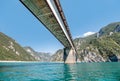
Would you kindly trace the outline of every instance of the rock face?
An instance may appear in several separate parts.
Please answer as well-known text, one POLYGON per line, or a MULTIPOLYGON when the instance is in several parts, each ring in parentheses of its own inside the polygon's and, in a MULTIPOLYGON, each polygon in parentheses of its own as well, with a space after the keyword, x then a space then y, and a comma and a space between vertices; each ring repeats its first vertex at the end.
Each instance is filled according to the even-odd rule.
POLYGON ((55 54, 54 54, 51 56, 50 61, 55 62, 63 62, 64 61, 63 58, 63 49, 58 50, 55 54))
POLYGON ((35 61, 35 59, 24 50, 16 41, 6 35, 1 32, 0 33, 0 60, 3 61, 1 60, 10 61, 35 61))
POLYGON ((80 51, 80 55, 82 58, 82 60, 80 61, 85 62, 98 62, 105 61, 101 55, 99 53, 98 49, 95 49, 91 47, 86 47, 85 49, 80 51), (92 50, 91 51, 91 49, 92 49, 92 50))
MULTIPOLYGON (((77 51, 78 52, 77 59, 78 57, 78 61, 83 62, 118 62, 120 58, 120 22, 115 22, 117 23, 112 23, 106 26, 101 29, 100 30, 99 32, 90 36, 82 38, 78 38, 74 39, 74 43, 77 51)), ((63 58, 62 54, 63 56, 63 51, 62 49, 60 53, 59 49, 52 57, 52 61, 63 61, 62 58, 63 58)))
POLYGON ((34 51, 31 47, 24 47, 25 50, 33 57, 34 57, 35 60, 43 62, 47 62, 50 61, 50 56, 51 58, 50 53, 46 53, 38 52, 34 51))

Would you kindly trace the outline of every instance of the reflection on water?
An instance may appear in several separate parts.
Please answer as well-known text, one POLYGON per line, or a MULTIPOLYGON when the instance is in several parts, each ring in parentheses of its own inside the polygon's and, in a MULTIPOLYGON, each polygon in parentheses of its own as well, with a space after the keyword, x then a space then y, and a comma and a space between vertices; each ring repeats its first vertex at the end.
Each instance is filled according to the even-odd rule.
POLYGON ((77 73, 76 64, 64 64, 64 80, 69 81, 75 81, 73 80, 77 79, 77 73))
POLYGON ((0 81, 120 81, 120 63, 89 63, 73 64, 54 63, 41 63, 37 62, 35 63, 0 63, 0 81))

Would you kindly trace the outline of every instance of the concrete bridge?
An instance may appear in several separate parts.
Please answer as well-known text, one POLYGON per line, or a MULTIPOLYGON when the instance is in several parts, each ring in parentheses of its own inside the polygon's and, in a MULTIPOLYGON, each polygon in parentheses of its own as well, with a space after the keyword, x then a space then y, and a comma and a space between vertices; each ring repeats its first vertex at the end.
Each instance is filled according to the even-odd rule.
POLYGON ((64 62, 67 63, 76 63, 76 57, 77 53, 72 39, 69 28, 68 29, 68 25, 65 17, 61 6, 59 0, 20 0, 27 9, 42 23, 56 38, 63 44, 65 48, 64 49, 64 62))

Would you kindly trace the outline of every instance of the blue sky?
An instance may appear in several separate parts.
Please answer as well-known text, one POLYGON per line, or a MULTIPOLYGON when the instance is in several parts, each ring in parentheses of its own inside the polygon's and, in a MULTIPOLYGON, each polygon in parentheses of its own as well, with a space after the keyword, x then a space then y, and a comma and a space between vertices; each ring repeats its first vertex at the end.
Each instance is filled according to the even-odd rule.
MULTIPOLYGON (((46 28, 29 12, 19 1, 20 0, 1 0, 0 5, 0 32, 2 32, 16 40, 21 46, 29 46, 33 48, 34 50, 42 52, 49 52, 53 53, 57 50, 64 47, 63 46, 46 28)), ((98 32, 100 28, 112 22, 119 22, 120 20, 120 0, 60 0, 63 10, 65 15, 73 38, 79 37, 83 37, 83 33, 84 34, 88 32, 98 32)))

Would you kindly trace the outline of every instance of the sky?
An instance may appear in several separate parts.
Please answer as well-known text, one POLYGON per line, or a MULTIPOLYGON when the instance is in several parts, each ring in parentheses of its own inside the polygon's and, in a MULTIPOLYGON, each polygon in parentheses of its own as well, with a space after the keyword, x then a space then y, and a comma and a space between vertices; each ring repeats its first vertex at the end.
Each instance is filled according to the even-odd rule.
MULTIPOLYGON (((21 46, 28 46, 32 47, 35 51, 44 52, 54 53, 55 52, 59 49, 60 49, 64 48, 62 44, 43 26, 21 3, 19 0, 0 0, 0 31, 16 40, 21 46)), ((113 22, 119 22, 120 20, 120 0, 60 0, 61 5, 63 9, 67 22, 69 26, 70 31, 73 39, 75 38, 87 36, 90 34, 92 34, 99 31, 100 29, 101 28, 113 22)))

